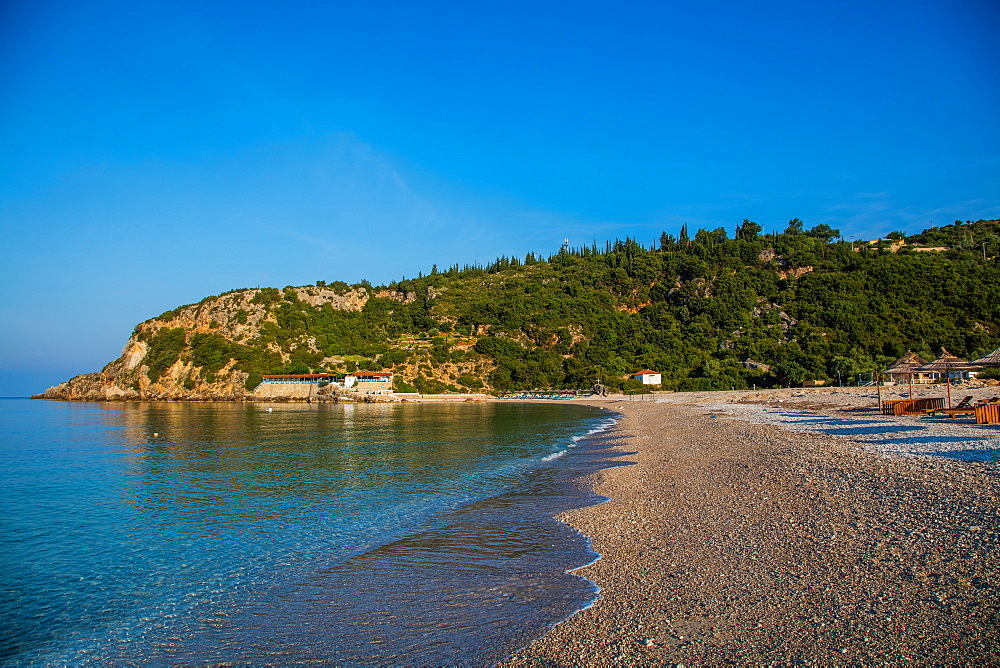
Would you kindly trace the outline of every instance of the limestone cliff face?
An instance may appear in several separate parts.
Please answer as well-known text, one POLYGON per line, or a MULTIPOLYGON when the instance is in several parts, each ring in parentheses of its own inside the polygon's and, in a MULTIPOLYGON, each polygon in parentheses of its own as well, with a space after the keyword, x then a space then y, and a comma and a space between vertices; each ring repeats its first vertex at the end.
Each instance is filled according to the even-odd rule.
MULTIPOLYGON (((186 348, 164 368, 154 369, 156 362, 150 355, 155 336, 167 330, 179 331, 178 346, 188 346, 196 334, 211 334, 234 344, 248 343, 258 338, 267 324, 277 325, 273 300, 294 296, 300 302, 316 309, 328 307, 341 311, 361 311, 373 294, 362 288, 343 291, 317 286, 306 286, 279 291, 272 289, 251 289, 234 291, 174 310, 139 324, 126 344, 120 357, 107 364, 100 372, 80 375, 47 390, 36 398, 67 400, 112 401, 145 400, 188 400, 192 401, 237 400, 253 398, 252 389, 246 386, 249 374, 236 368, 236 360, 230 359, 221 366, 210 371, 196 363, 186 348)), ((315 348, 315 338, 305 336, 283 347, 270 342, 267 347, 276 357, 287 361, 290 349, 300 346, 315 348)), ((384 291, 374 295, 406 303, 415 299, 414 295, 384 291)))
MULTIPOLYGON (((277 322, 268 302, 259 298, 266 292, 258 289, 248 289, 208 298, 197 304, 182 307, 140 324, 135 331, 158 329, 162 327, 179 327, 191 332, 211 332, 220 334, 233 341, 237 341, 258 335, 263 322, 277 322)), ((366 290, 352 290, 342 294, 332 289, 312 286, 285 289, 295 293, 299 300, 313 307, 322 307, 325 303, 338 310, 361 311, 370 297, 366 290)))
POLYGON ((179 360, 173 364, 155 381, 150 380, 148 373, 149 367, 143 363, 149 346, 133 334, 123 350, 121 357, 111 362, 100 372, 79 375, 59 385, 50 388, 37 398, 68 400, 97 401, 160 400, 239 400, 250 394, 244 386, 248 374, 232 370, 232 362, 216 374, 212 382, 199 378, 198 368, 191 362, 179 360))

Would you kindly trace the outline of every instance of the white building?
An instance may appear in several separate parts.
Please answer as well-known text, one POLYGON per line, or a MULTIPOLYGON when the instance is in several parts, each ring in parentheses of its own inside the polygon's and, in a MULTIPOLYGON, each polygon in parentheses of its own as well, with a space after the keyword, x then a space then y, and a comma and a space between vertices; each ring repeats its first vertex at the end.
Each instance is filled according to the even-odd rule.
POLYGON ((661 373, 650 370, 642 370, 631 375, 631 378, 638 380, 645 385, 657 385, 661 384, 661 373))

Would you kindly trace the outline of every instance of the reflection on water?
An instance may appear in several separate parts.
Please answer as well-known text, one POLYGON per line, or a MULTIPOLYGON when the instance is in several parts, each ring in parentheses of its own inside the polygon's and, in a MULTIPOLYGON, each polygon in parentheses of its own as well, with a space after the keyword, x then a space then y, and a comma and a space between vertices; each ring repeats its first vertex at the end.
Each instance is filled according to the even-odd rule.
POLYGON ((590 560, 584 539, 551 519, 554 512, 596 500, 576 487, 572 477, 608 465, 606 443, 578 444, 572 438, 608 420, 605 413, 579 406, 503 404, 449 404, 298 406, 219 404, 62 404, 26 402, 0 414, 4 433, 2 525, 5 534, 1 620, 7 630, 0 656, 17 662, 289 660, 447 662, 472 657, 491 662, 593 598, 592 584, 562 571, 590 560))

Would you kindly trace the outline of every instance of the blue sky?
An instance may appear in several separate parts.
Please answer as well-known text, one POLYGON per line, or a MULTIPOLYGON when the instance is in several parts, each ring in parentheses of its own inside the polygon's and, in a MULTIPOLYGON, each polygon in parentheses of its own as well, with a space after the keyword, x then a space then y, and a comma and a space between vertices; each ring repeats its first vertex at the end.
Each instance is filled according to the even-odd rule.
POLYGON ((1000 214, 1000 6, 994 0, 761 2, 192 2, 6 0, 0 4, 0 220, 4 239, 0 272, 0 395, 26 395, 116 358, 135 324, 170 308, 233 288, 339 280, 383 283, 440 266, 557 249, 565 236, 579 244, 631 235, 647 243, 681 226, 733 229, 743 217, 780 230, 791 217, 830 225, 857 239, 1000 214))

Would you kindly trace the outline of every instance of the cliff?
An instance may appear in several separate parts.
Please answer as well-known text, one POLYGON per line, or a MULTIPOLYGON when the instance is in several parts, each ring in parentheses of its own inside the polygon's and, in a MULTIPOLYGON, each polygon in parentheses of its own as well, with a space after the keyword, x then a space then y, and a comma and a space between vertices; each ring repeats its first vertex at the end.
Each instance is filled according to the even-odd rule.
MULTIPOLYGON (((276 289, 238 290, 175 309, 137 325, 119 357, 99 372, 79 375, 36 396, 43 399, 105 401, 158 400, 214 401, 225 400, 304 400, 309 396, 291 387, 284 393, 265 393, 255 396, 253 390, 259 381, 251 378, 252 370, 244 370, 238 358, 212 359, 212 350, 254 349, 243 343, 263 342, 263 350, 270 352, 277 367, 289 362, 293 351, 304 348, 317 353, 314 337, 300 336, 287 339, 283 346, 263 334, 270 329, 280 329, 275 301, 276 289)), ((336 290, 317 286, 287 288, 280 294, 309 308, 359 313, 373 294, 365 289, 336 290)), ((335 370, 344 360, 334 357, 324 357, 321 365, 324 370, 335 370)), ((404 303, 414 296, 384 291, 379 296, 404 303)))

